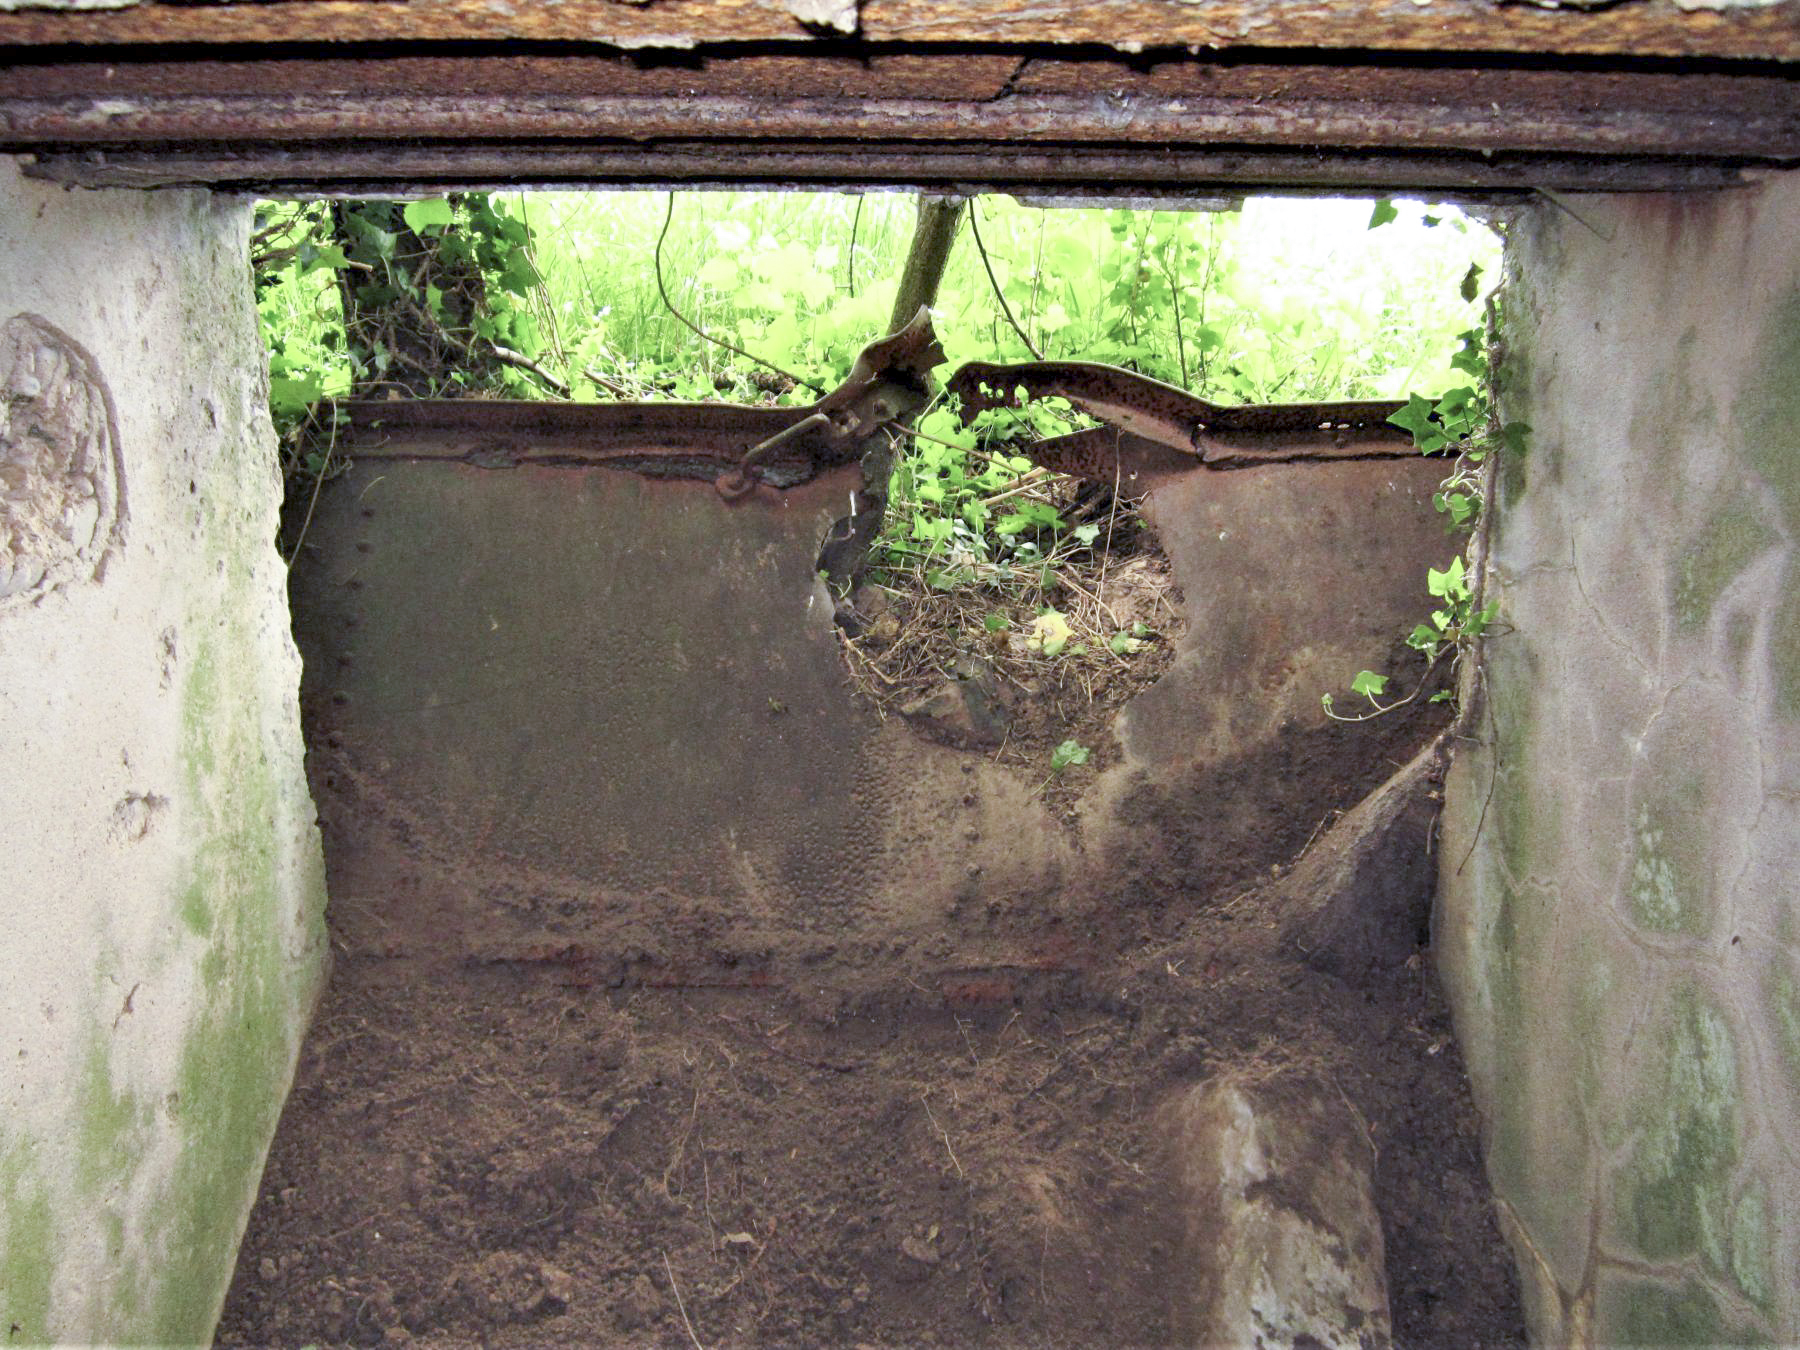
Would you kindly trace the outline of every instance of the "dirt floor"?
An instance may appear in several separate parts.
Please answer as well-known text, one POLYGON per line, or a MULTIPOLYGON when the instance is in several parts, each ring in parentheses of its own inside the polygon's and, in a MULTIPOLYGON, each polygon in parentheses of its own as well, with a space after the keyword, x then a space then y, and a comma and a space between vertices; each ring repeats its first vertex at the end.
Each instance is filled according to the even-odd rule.
MULTIPOLYGON (((807 635, 755 619, 765 595, 812 585, 811 550, 772 532, 762 554, 794 557, 796 575, 752 573, 724 596, 676 590, 666 609, 695 615, 694 651, 723 640, 704 619, 721 604, 767 626, 735 666, 696 665, 678 710, 681 753, 736 766, 731 734, 748 727, 740 774, 794 801, 766 815, 695 778, 666 827, 699 851, 725 826, 813 853, 876 830, 895 774, 931 798, 905 807, 927 858, 903 879, 785 861, 759 894, 602 883, 529 831, 488 833, 500 809, 470 797, 504 775, 482 757, 509 754, 542 775, 560 695, 615 762, 656 748, 600 717, 633 668, 596 667, 644 605, 588 622, 588 590, 542 609, 565 628, 542 648, 510 636, 488 668, 490 614, 518 624, 570 568, 556 549, 484 555, 512 502, 532 522, 583 499, 569 483, 508 478, 443 488, 479 505, 469 529, 442 544, 436 477, 406 490, 391 462, 327 495, 294 599, 309 675, 302 695, 330 879, 334 973, 303 1052, 218 1333, 221 1346, 1155 1346, 1181 1343, 1184 1228, 1159 1122, 1170 1103, 1213 1076, 1297 1069, 1335 1086, 1371 1135, 1396 1341, 1410 1347, 1524 1345, 1519 1301, 1478 1156, 1478 1123, 1424 947, 1356 986, 1283 954, 1297 859, 1335 846, 1329 825, 1408 761, 1446 719, 1426 703, 1361 726, 1292 724, 1236 759, 1143 774, 1107 800, 1108 831, 1083 828, 1098 773, 1122 761, 1111 728, 1123 704, 1170 668, 1186 611, 1160 548, 1104 515, 1111 547, 1044 594, 871 590, 807 683, 807 635), (982 820, 1018 854, 1081 860, 1011 874, 1067 879, 1015 887, 975 863, 982 820), (805 832, 862 778, 828 772, 841 752, 879 779, 839 835, 805 832), (814 737, 780 781, 768 756, 819 720, 854 718, 855 738, 814 737), (1048 606, 1072 625, 1069 652, 1053 661, 1029 635, 1048 606), (445 717, 475 706, 505 709, 512 684, 526 688, 513 725, 445 717), (1044 765, 1065 738, 1093 752, 1063 775, 1044 765), (770 642, 788 654, 785 684, 758 685, 770 642), (428 615, 416 638, 383 645, 384 626, 428 615), (416 716, 425 684, 437 722, 416 716)), ((633 537, 718 528, 718 503, 606 480, 591 487, 633 537)), ((595 827, 597 780, 574 757, 560 814, 527 777, 507 786, 557 831, 595 827)), ((575 559, 586 576, 634 578, 630 551, 575 559)), ((630 585, 659 594, 693 571, 658 563, 630 585)), ((611 536, 571 507, 576 544, 611 536)), ((773 514, 736 520, 736 531, 775 530, 773 514)), ((597 846, 587 852, 622 877, 631 869, 597 846)), ((654 633, 657 660, 688 641, 654 633)))
MULTIPOLYGON (((1281 956, 1272 883, 1329 821, 1404 759, 1402 733, 1333 728, 1250 768, 1275 787, 1271 827, 1190 839, 1179 893, 1146 873, 1102 895, 965 896, 942 919, 960 952, 1080 931, 1108 955, 1082 971, 972 966, 964 978, 880 935, 816 936, 734 977, 730 954, 710 953, 704 974, 672 987, 571 963, 384 956, 333 915, 336 964, 275 1143, 219 1332, 219 1345, 773 1345, 1116 1346, 1170 1344, 1178 1226, 1153 1118, 1174 1095, 1224 1069, 1295 1064, 1327 1076, 1362 1115, 1374 1143, 1396 1340, 1407 1347, 1523 1345, 1522 1315, 1478 1158, 1477 1125, 1446 1011, 1423 951, 1371 991, 1354 988, 1281 956)), ((396 920, 430 900, 399 884, 384 898, 396 920)), ((343 835, 324 782, 318 782, 329 847, 343 835)))

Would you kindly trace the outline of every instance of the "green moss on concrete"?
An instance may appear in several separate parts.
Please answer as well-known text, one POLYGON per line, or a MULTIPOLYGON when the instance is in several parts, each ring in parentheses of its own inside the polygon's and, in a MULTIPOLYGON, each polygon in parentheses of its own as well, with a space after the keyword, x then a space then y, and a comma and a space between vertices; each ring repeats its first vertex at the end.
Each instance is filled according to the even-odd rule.
POLYGON ((1708 890, 1703 826, 1707 816, 1702 782, 1688 771, 1672 781, 1658 776, 1650 790, 1654 800, 1639 801, 1633 820, 1634 835, 1632 869, 1626 884, 1633 915, 1639 925, 1651 931, 1699 937, 1711 929, 1713 914, 1708 890))
POLYGON ((1707 391, 1698 385, 1693 374, 1694 357, 1699 345, 1699 331, 1691 325, 1677 341, 1674 359, 1646 385, 1647 393, 1636 400, 1628 429, 1628 442, 1633 460, 1647 466, 1656 481, 1671 485, 1679 482, 1684 459, 1694 441, 1695 425, 1715 420, 1717 414, 1707 399, 1707 391))
POLYGON ((1731 1222, 1728 1188, 1738 1157, 1738 1124, 1741 1108, 1736 1049, 1729 1022, 1696 986, 1688 983, 1669 997, 1662 1016, 1640 1029, 1639 1038, 1650 1051, 1648 1070, 1628 1086, 1627 1110, 1633 1120, 1638 1143, 1613 1174, 1617 1229, 1643 1258, 1652 1261, 1678 1260, 1699 1253, 1713 1270, 1728 1272, 1731 1222))
POLYGON ((146 1130, 151 1114, 131 1093, 115 1090, 103 1031, 97 1034, 85 1053, 79 1087, 75 1098, 79 1112, 77 1170, 77 1185, 85 1197, 95 1199, 107 1186, 120 1184, 131 1175, 146 1145, 146 1130))
POLYGON ((1775 1290, 1769 1206, 1766 1187, 1759 1178, 1748 1186, 1732 1210, 1730 1234, 1730 1273, 1741 1291, 1766 1312, 1772 1307, 1775 1290))
POLYGON ((1790 718, 1800 717, 1800 587, 1791 582, 1784 588, 1777 604, 1768 642, 1770 672, 1778 708, 1790 718))
POLYGON ((186 928, 193 934, 203 937, 210 935, 212 925, 212 916, 205 891, 197 880, 184 892, 179 905, 179 913, 186 928))
MULTIPOLYGON (((1503 343, 1493 377, 1500 396, 1500 410, 1504 420, 1535 424, 1537 419, 1532 406, 1533 351, 1529 339, 1537 318, 1534 307, 1525 301, 1524 281, 1513 269, 1506 288, 1506 308, 1502 316, 1503 343)), ((1525 497, 1529 482, 1527 452, 1502 452, 1496 466, 1499 510, 1496 517, 1498 528, 1504 529, 1506 509, 1516 507, 1525 497)))
POLYGON ((201 645, 189 660, 183 694, 185 789, 207 823, 179 902, 184 916, 204 911, 208 922, 190 926, 210 938, 200 965, 208 998, 191 1025, 179 1069, 177 1126, 186 1139, 169 1191, 172 1205, 164 1220, 162 1268, 146 1324, 156 1340, 200 1344, 209 1338, 228 1283, 240 1231, 279 1112, 313 972, 295 969, 284 957, 281 885, 273 836, 281 792, 260 742, 259 708, 245 706, 238 691, 255 687, 250 672, 236 666, 252 660, 248 606, 232 606, 237 628, 201 645))
POLYGON ((33 1176, 26 1143, 14 1143, 0 1159, 0 1331, 6 1332, 6 1344, 45 1344, 53 1340, 49 1327, 54 1260, 52 1211, 48 1198, 33 1176))
POLYGON ((1584 930, 1571 942, 1572 956, 1565 964, 1582 973, 1569 987, 1568 1005, 1570 1034, 1565 1041, 1573 1055, 1577 1099, 1586 1120, 1605 1126, 1611 1119, 1608 1087, 1615 1064, 1611 1061, 1609 1028, 1620 1013, 1612 953, 1589 931, 1584 930))
MULTIPOLYGON (((1800 538, 1800 286, 1796 286, 1775 306, 1758 348, 1759 358, 1740 388, 1733 414, 1746 459, 1778 497, 1788 539, 1800 538)), ((1790 583, 1782 593, 1771 635, 1772 673, 1779 707, 1790 717, 1800 716, 1800 588, 1790 583)))
POLYGON ((1558 1277, 1572 1287, 1579 1283, 1592 1205, 1589 1123, 1583 1104, 1564 1084, 1587 1050, 1570 1042, 1569 1019, 1577 1001, 1570 985, 1559 979, 1551 961, 1557 921, 1554 896, 1535 887, 1510 887, 1490 868, 1485 879, 1494 909, 1482 967, 1487 989, 1495 1076, 1488 1161, 1497 1192, 1505 1196, 1558 1277))
POLYGON ((1705 628, 1726 588, 1756 559, 1778 543, 1780 538, 1765 519, 1758 505, 1742 492, 1712 514, 1696 538, 1690 541, 1670 570, 1670 597, 1678 631, 1691 634, 1705 628))
POLYGON ((1501 859, 1513 883, 1555 875, 1563 841, 1561 800, 1556 793, 1534 790, 1533 732, 1536 714, 1535 691, 1541 687, 1537 659, 1528 644, 1517 644, 1510 650, 1490 649, 1488 674, 1498 765, 1489 824, 1495 831, 1501 859))
POLYGON ((1779 1053, 1790 1084, 1795 1092, 1800 1094, 1800 983, 1787 965, 1773 966, 1765 980, 1766 1001, 1774 1017, 1779 1053))
POLYGON ((1611 1283, 1600 1300, 1598 1323, 1609 1330, 1608 1340, 1621 1346, 1692 1347, 1753 1346, 1770 1344, 1767 1338, 1750 1329, 1728 1325, 1715 1296, 1696 1283, 1667 1284, 1649 1279, 1630 1278, 1611 1283))

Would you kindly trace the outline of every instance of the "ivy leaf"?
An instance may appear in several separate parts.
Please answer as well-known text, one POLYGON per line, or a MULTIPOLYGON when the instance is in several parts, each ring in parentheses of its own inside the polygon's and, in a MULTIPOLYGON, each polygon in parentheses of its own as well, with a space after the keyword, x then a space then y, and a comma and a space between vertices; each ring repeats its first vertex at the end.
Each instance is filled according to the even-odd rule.
POLYGON ((1387 677, 1368 670, 1362 670, 1352 682, 1351 689, 1353 693, 1364 695, 1372 700, 1386 691, 1387 677))
POLYGON ((1438 434, 1438 429, 1432 420, 1433 404, 1416 393, 1409 396, 1407 406, 1389 417, 1386 421, 1409 432, 1417 444, 1422 445, 1426 437, 1438 434))
POLYGON ((1460 283, 1459 292, 1464 301, 1473 302, 1479 293, 1479 281, 1482 271, 1480 264, 1472 263, 1460 283))
POLYGON ((432 227, 444 228, 454 223, 454 211, 447 199, 435 198, 406 204, 401 213, 407 227, 422 236, 432 227))
POLYGON ((1463 561, 1460 556, 1453 559, 1449 567, 1441 571, 1428 568, 1428 589, 1431 595, 1448 600, 1464 598, 1469 594, 1465 578, 1463 561))
POLYGON ((1435 651, 1440 639, 1438 630, 1429 625, 1420 623, 1405 640, 1408 646, 1430 655, 1435 651))
POLYGON ((1072 738, 1061 743, 1053 750, 1050 761, 1050 766, 1053 773, 1060 773, 1072 765, 1079 765, 1087 763, 1090 757, 1090 750, 1072 738))
POLYGON ((1398 219, 1398 213, 1391 199, 1383 198, 1375 202, 1367 228, 1372 230, 1398 219))

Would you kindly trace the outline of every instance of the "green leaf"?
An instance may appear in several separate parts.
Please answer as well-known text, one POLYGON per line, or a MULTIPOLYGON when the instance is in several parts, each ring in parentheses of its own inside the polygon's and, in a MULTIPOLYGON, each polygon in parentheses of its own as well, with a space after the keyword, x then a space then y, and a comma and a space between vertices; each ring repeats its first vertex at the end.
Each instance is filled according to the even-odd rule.
POLYGON ((310 241, 303 241, 298 248, 297 259, 302 275, 321 268, 340 270, 348 266, 348 260, 341 247, 335 244, 315 245, 310 241))
POLYGON ((1527 447, 1527 441, 1532 429, 1528 424, 1521 421, 1517 421, 1505 424, 1501 429, 1500 434, 1502 442, 1507 450, 1520 454, 1524 453, 1527 447))
POLYGON ((433 227, 449 227, 454 221, 454 211, 449 202, 442 198, 407 203, 402 210, 402 216, 408 228, 421 235, 433 227))
POLYGON ((1428 568, 1428 589, 1431 595, 1448 600, 1466 598, 1469 593, 1464 574, 1463 560, 1460 556, 1453 559, 1448 568, 1441 571, 1428 568))
POLYGON ((998 613, 990 613, 984 617, 983 624, 985 631, 992 633, 1004 631, 1011 627, 1010 619, 1005 615, 998 613))
POLYGON ((1368 670, 1363 670, 1353 679, 1351 687, 1352 692, 1366 696, 1372 700, 1386 691, 1387 677, 1368 670))
POLYGON ((1092 545, 1098 536, 1101 528, 1098 524, 1090 523, 1074 527, 1071 532, 1082 545, 1092 545))
POLYGON ((270 400, 272 409, 278 413, 295 414, 303 411, 323 396, 323 376, 313 375, 305 378, 272 377, 270 381, 270 400))
POLYGON ((1081 765, 1087 763, 1090 757, 1090 750, 1074 739, 1066 739, 1053 750, 1050 760, 1051 772, 1060 773, 1072 765, 1081 765))
POLYGON ((1479 279, 1483 270, 1478 264, 1472 263, 1460 283, 1459 290, 1462 300, 1470 302, 1474 301, 1479 293, 1479 279))
POLYGON ((723 291, 733 289, 738 283, 741 272, 737 263, 730 255, 714 254, 702 266, 697 274, 697 279, 701 284, 723 291))
POLYGON ((1441 434, 1432 420, 1433 404, 1418 394, 1412 394, 1404 408, 1389 417, 1386 421, 1409 432, 1414 438, 1416 444, 1420 444, 1428 437, 1441 434))
POLYGON ((1398 213, 1391 199, 1383 198, 1375 202, 1367 228, 1372 230, 1398 219, 1398 213))

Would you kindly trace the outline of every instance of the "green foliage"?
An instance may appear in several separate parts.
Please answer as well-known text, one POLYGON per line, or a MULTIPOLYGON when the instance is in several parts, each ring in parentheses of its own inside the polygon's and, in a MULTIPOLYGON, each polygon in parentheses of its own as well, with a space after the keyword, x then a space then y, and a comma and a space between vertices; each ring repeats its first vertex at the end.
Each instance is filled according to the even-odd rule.
POLYGON ((1067 739, 1056 746, 1050 757, 1050 768, 1053 773, 1060 774, 1070 767, 1085 764, 1089 761, 1091 751, 1073 739, 1067 739))
MULTIPOLYGON (((1483 470, 1491 454, 1524 454, 1531 427, 1523 422, 1501 423, 1495 410, 1488 333, 1498 327, 1497 297, 1487 304, 1488 328, 1470 327, 1457 334, 1459 346, 1449 364, 1470 381, 1454 385, 1434 399, 1411 395, 1405 408, 1388 419, 1410 433, 1418 449, 1427 455, 1456 452, 1457 458, 1433 498, 1434 507, 1445 516, 1448 531, 1469 532, 1477 522, 1484 505, 1483 470)), ((1477 607, 1463 557, 1458 555, 1442 570, 1427 568, 1427 590, 1439 606, 1431 610, 1430 621, 1416 625, 1405 642, 1426 658, 1426 668, 1414 693, 1384 706, 1378 698, 1386 692, 1387 678, 1365 669, 1351 683, 1352 692, 1367 697, 1374 710, 1348 719, 1335 712, 1331 694, 1321 696, 1325 713, 1336 720, 1360 720, 1390 711, 1415 699, 1438 660, 1447 653, 1459 657, 1486 634, 1497 618, 1497 601, 1477 607)), ((1479 267, 1472 264, 1458 288, 1463 301, 1473 303, 1479 293, 1479 267)), ((1432 695, 1433 702, 1451 699, 1449 690, 1432 695)))
MULTIPOLYGON (((265 205, 259 218, 257 288, 271 363, 271 400, 292 472, 303 479, 329 469, 329 425, 313 410, 354 390, 542 396, 562 385, 575 400, 660 397, 811 401, 812 393, 697 336, 662 304, 652 259, 669 201, 665 193, 457 195, 417 202, 265 205)), ((1250 200, 1240 213, 1039 209, 991 196, 978 203, 989 261, 1010 309, 1047 358, 1116 362, 1224 403, 1390 396, 1421 389, 1408 410, 1416 435, 1447 449, 1474 413, 1469 364, 1482 354, 1457 290, 1467 293, 1497 253, 1494 239, 1451 210, 1428 215, 1409 203, 1378 203, 1376 235, 1356 230, 1366 203, 1250 200), (1457 359, 1438 365, 1453 333, 1465 340, 1457 359)), ((843 380, 857 352, 884 329, 913 225, 913 200, 905 194, 679 193, 662 257, 671 300, 697 326, 825 387, 843 380)), ((1102 541, 1096 522, 1067 523, 1045 491, 1050 477, 1013 452, 1018 438, 1056 435, 1088 423, 1054 400, 985 413, 966 429, 947 405, 929 408, 897 462, 877 566, 918 570, 932 588, 957 587, 974 574, 1041 585, 1047 568, 1102 541)), ((933 317, 950 362, 1028 359, 1025 345, 1007 322, 968 230, 952 252, 933 317)), ((1447 485, 1440 509, 1467 525, 1477 494, 1447 485)), ((1115 652, 1143 638, 1126 633, 1108 639, 1115 652)))
POLYGON ((269 361, 271 410, 290 477, 316 477, 328 469, 334 416, 321 411, 327 401, 392 386, 413 394, 475 392, 532 394, 539 391, 525 367, 509 364, 498 355, 502 349, 533 359, 547 347, 535 311, 542 288, 531 259, 529 229, 504 201, 482 193, 410 202, 260 204, 252 246, 253 283, 269 361))

